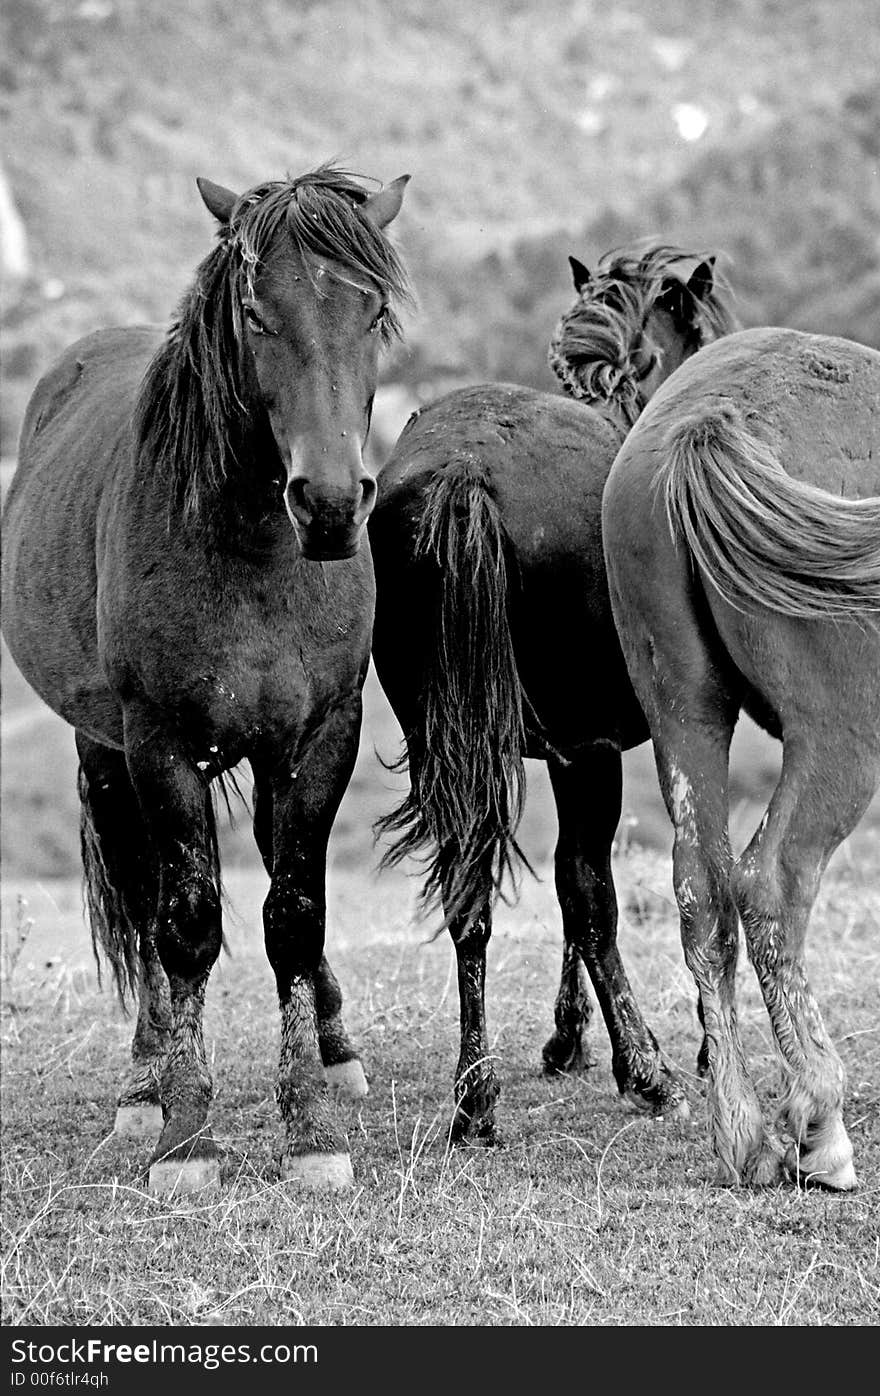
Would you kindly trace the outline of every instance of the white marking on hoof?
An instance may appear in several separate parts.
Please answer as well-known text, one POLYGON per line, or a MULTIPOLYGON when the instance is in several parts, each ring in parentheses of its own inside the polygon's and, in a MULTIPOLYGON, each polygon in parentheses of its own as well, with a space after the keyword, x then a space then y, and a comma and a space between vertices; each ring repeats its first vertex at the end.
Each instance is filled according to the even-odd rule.
POLYGON ((344 1189, 354 1185, 354 1176, 349 1153, 326 1154, 314 1153, 299 1155, 287 1155, 281 1161, 281 1175, 283 1180, 299 1183, 304 1186, 314 1188, 344 1189))
POLYGON ((366 1077, 360 1060, 355 1058, 345 1062, 325 1066, 325 1075, 329 1089, 343 1099, 356 1100, 367 1096, 369 1089, 366 1077))
MULTIPOLYGON (((851 1191, 856 1189, 858 1185, 858 1179, 851 1159, 835 1170, 826 1171, 808 1170, 806 1176, 812 1181, 821 1183, 824 1187, 839 1191, 851 1191)), ((804 1169, 802 1164, 801 1169, 803 1174, 804 1169)))
POLYGON ((817 1184, 836 1191, 851 1191, 857 1187, 857 1179, 853 1163, 853 1149, 840 1115, 832 1115, 819 1127, 814 1126, 810 1131, 800 1154, 793 1144, 786 1153, 786 1165, 794 1175, 806 1184, 817 1184))
POLYGON ((143 1104, 139 1105, 118 1105, 114 1126, 114 1133, 121 1137, 157 1140, 161 1133, 163 1125, 163 1113, 160 1105, 143 1104))
POLYGON ((217 1157, 183 1160, 166 1159, 158 1161, 151 1166, 149 1173, 149 1191, 157 1195, 180 1194, 196 1192, 206 1188, 220 1185, 220 1165, 217 1157))
POLYGON ((798 1158, 796 1147, 792 1144, 786 1153, 785 1164, 791 1174, 804 1184, 821 1186, 836 1191, 853 1191, 858 1187, 858 1181, 852 1159, 845 1159, 836 1166, 823 1166, 821 1158, 808 1155, 798 1158))

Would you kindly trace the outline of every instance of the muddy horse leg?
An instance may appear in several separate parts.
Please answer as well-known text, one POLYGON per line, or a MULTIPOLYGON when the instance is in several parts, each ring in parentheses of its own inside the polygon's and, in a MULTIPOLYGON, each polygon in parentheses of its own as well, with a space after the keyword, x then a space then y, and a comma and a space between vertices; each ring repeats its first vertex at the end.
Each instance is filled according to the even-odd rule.
POLYGON ((456 953, 460 1011, 460 1053, 454 1080, 455 1110, 450 1129, 451 1143, 474 1140, 487 1144, 496 1143, 495 1104, 501 1092, 488 1042, 485 1013, 485 986, 486 948, 491 935, 492 920, 490 884, 487 879, 486 895, 477 914, 452 916, 450 930, 456 953))
POLYGON ((114 1131, 119 1136, 158 1139, 163 1123, 160 1095, 160 1079, 170 1038, 171 1014, 168 983, 156 950, 155 925, 159 883, 155 859, 123 754, 97 743, 77 731, 76 742, 80 762, 81 836, 87 898, 94 941, 115 962, 134 946, 137 952, 137 1020, 131 1048, 132 1066, 119 1094, 114 1131))
POLYGON ((734 868, 732 883, 745 931, 749 955, 764 995, 783 1072, 783 1093, 779 1105, 779 1126, 793 1141, 786 1158, 787 1167, 805 1181, 844 1191, 856 1187, 852 1147, 841 1117, 846 1080, 843 1065, 829 1037, 807 978, 804 945, 809 917, 828 858, 866 809, 878 781, 877 756, 851 739, 859 723, 839 722, 850 743, 827 740, 785 745, 781 777, 762 824, 734 868))
MULTIPOLYGON (((281 1013, 281 1046, 276 1093, 285 1133, 280 1169, 283 1178, 316 1187, 346 1187, 354 1182, 347 1139, 340 1125, 325 1074, 319 1030, 319 1001, 327 980, 320 972, 325 935, 327 847, 333 821, 354 767, 360 724, 360 698, 333 707, 298 752, 266 751, 253 763, 258 789, 270 792, 273 812, 273 856, 270 887, 263 909, 266 951, 275 974, 281 1013)), ((325 1002, 323 1011, 333 1018, 333 1007, 325 1002)))
POLYGON ((694 977, 702 1007, 708 1070, 708 1098, 712 1143, 718 1163, 717 1181, 725 1186, 745 1182, 768 1184, 779 1181, 781 1161, 766 1137, 759 1102, 747 1068, 738 1028, 735 1000, 735 978, 738 953, 738 917, 730 885, 732 860, 728 832, 728 759, 733 720, 721 695, 704 695, 698 715, 678 712, 662 719, 659 732, 655 732, 655 753, 662 792, 674 826, 673 874, 685 960, 694 977))
POLYGON ((556 879, 566 943, 576 947, 588 971, 608 1029, 612 1050, 612 1068, 620 1093, 638 1107, 666 1117, 687 1118, 689 1112, 683 1090, 663 1060, 657 1041, 645 1023, 628 981, 617 947, 617 905, 611 867, 611 846, 620 815, 622 786, 620 754, 602 747, 565 765, 551 757, 548 767, 558 812, 559 832, 555 861, 556 879))
MULTIPOLYGON (((326 958, 322 955, 315 979, 315 997, 320 1051, 328 1084, 342 1099, 355 1100, 368 1095, 368 1084, 359 1055, 348 1034, 342 1017, 343 997, 341 988, 326 958)), ((273 868, 273 805, 271 789, 265 782, 262 786, 254 785, 254 835, 266 870, 271 879, 273 868)))
POLYGON ((576 946, 566 935, 563 944, 561 976, 554 1007, 554 1032, 542 1049, 543 1070, 547 1074, 574 1074, 595 1066, 597 1059, 586 1036, 594 1013, 586 973, 581 955, 576 946))
POLYGON ((125 713, 125 739, 127 763, 160 871, 155 945, 170 988, 171 1035, 160 1082, 165 1124, 151 1159, 149 1186, 154 1192, 191 1191, 219 1182, 219 1153, 207 1122, 213 1087, 205 1053, 202 1024, 204 997, 209 975, 221 948, 221 908, 215 832, 209 789, 200 772, 150 709, 131 707, 125 713))

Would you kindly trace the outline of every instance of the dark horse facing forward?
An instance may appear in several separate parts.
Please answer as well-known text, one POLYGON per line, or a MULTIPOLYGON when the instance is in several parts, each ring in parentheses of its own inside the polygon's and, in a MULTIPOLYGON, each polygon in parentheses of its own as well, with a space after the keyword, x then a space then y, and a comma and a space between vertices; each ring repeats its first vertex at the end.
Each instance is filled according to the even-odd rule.
POLYGON ((611 848, 621 809, 621 751, 644 741, 649 733, 624 665, 609 604, 600 530, 602 488, 624 435, 660 382, 705 342, 734 326, 712 262, 669 246, 607 256, 594 277, 572 259, 578 300, 556 331, 550 358, 564 385, 577 401, 507 384, 465 388, 443 398, 411 418, 381 475, 380 498, 369 525, 378 584, 373 652, 379 678, 403 728, 411 786, 408 796, 379 826, 395 835, 386 862, 414 853, 427 861, 426 895, 441 898, 457 952, 462 1027, 452 1136, 493 1138, 498 1081, 489 1053, 484 1012, 485 949, 490 935, 493 894, 516 860, 515 834, 524 795, 524 756, 544 758, 549 769, 560 825, 554 865, 564 931, 562 975, 555 1010, 555 1032, 543 1050, 547 1071, 569 1071, 588 1063, 583 1033, 592 1011, 582 967, 586 965, 610 1033, 613 1069, 620 1092, 652 1112, 685 1114, 686 1102, 637 1006, 618 953, 611 848))
POLYGON ((843 1122, 844 1072, 808 982, 803 949, 810 914, 828 859, 862 816, 880 780, 880 353, 849 341, 772 328, 732 334, 683 367, 654 399, 621 449, 608 480, 603 505, 603 532, 613 610, 632 680, 649 721, 660 781, 675 831, 674 878, 685 955, 701 995, 708 1050, 711 1130, 721 1183, 775 1183, 784 1170, 841 1191, 856 1185, 852 1147, 843 1122), (728 753, 733 727, 742 709, 783 742, 782 772, 764 817, 744 853, 734 862, 728 838, 728 753), (767 1008, 783 1077, 778 1139, 767 1133, 738 1032, 735 1001, 739 917, 767 1008))
POLYGON ((255 837, 272 882, 264 907, 265 940, 282 1008, 277 1098, 286 1132, 281 1175, 318 1184, 344 1184, 352 1178, 347 1143, 328 1096, 324 1067, 363 1086, 363 1075, 342 1027, 340 991, 323 957, 326 845, 355 758, 374 604, 370 549, 360 544, 377 489, 363 462, 380 346, 397 327, 391 302, 406 292, 404 271, 383 230, 400 209, 406 178, 372 192, 361 179, 329 166, 298 178, 262 184, 242 196, 200 180, 202 198, 219 223, 218 244, 202 263, 168 334, 141 327, 101 331, 73 345, 39 384, 29 405, 4 520, 4 633, 20 669, 45 701, 76 729, 83 819, 83 850, 94 938, 110 958, 120 990, 137 989, 140 1000, 131 1074, 120 1098, 119 1130, 135 1132, 161 1127, 149 1176, 153 1189, 198 1187, 219 1177, 218 1154, 207 1123, 212 1086, 203 1044, 202 1013, 206 985, 221 944, 221 903, 211 782, 245 758, 255 774, 255 837))

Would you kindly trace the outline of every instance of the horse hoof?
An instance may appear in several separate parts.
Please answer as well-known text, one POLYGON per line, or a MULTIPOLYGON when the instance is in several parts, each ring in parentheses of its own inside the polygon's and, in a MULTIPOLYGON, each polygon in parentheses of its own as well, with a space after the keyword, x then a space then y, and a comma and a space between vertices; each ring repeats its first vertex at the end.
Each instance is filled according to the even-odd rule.
POLYGON ((542 1050, 542 1071, 546 1076, 563 1075, 575 1075, 587 1072, 597 1065, 598 1059, 591 1049, 584 1041, 572 1047, 560 1047, 556 1038, 550 1038, 542 1050))
POLYGON ((717 1159, 712 1185, 718 1188, 734 1188, 740 1186, 740 1178, 736 1169, 726 1161, 717 1159))
POLYGON ((220 1186, 220 1166, 218 1157, 192 1158, 184 1160, 163 1159, 150 1166, 148 1187, 150 1192, 156 1195, 181 1194, 197 1192, 206 1188, 220 1186))
POLYGON ((286 1155, 281 1162, 281 1176, 284 1181, 294 1182, 306 1187, 339 1190, 354 1186, 354 1176, 349 1153, 324 1154, 320 1153, 286 1155))
POLYGON ((126 1138, 158 1140, 163 1127, 163 1113, 160 1105, 154 1104, 120 1105, 117 1109, 113 1131, 115 1135, 126 1138))
POLYGON ((645 1092, 630 1088, 623 1088, 622 1097, 640 1113, 659 1120, 685 1124, 690 1120, 691 1114, 690 1107, 685 1096, 677 1091, 669 1092, 652 1090, 645 1092))
POLYGON ((369 1089, 361 1061, 357 1057, 347 1061, 330 1065, 324 1068, 328 1088, 341 1099, 352 1101, 364 1098, 368 1095, 369 1089))
POLYGON ((491 1121, 482 1121, 479 1125, 469 1121, 460 1125, 454 1124, 450 1131, 449 1138, 450 1146, 456 1148, 486 1148, 493 1149, 501 1144, 501 1137, 495 1124, 491 1121))
POLYGON ((687 1098, 683 1097, 669 1102, 667 1106, 657 1111, 657 1118, 679 1124, 686 1124, 690 1122, 691 1112, 687 1098))
POLYGON ((744 1171, 744 1180, 753 1187, 774 1187, 785 1181, 785 1169, 780 1150, 774 1147, 767 1140, 744 1171))
POLYGON ((785 1165, 791 1176, 804 1185, 821 1187, 832 1191, 847 1192, 855 1190, 859 1185, 852 1158, 844 1159, 835 1166, 823 1166, 821 1159, 807 1155, 799 1158, 796 1146, 792 1144, 786 1152, 785 1165))

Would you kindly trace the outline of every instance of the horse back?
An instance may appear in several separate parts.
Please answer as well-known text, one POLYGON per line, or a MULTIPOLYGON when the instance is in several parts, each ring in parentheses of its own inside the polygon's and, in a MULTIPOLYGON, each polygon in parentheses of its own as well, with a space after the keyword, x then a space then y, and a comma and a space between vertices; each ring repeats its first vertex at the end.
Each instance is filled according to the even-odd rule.
MULTIPOLYGON (((369 524, 377 577, 376 650, 392 653, 391 631, 425 635, 425 617, 434 614, 437 579, 429 564, 418 560, 418 540, 426 521, 430 491, 439 481, 476 485, 493 501, 504 537, 510 597, 509 609, 519 675, 549 737, 563 748, 600 736, 629 745, 644 739, 643 719, 631 692, 616 637, 609 603, 601 537, 601 492, 621 439, 620 431, 586 405, 517 385, 493 384, 457 390, 423 409, 408 422, 380 478, 379 501, 369 524)), ((449 507, 461 511, 461 499, 449 507)))
POLYGON ((768 442, 787 475, 833 494, 856 499, 880 494, 880 461, 876 446, 880 423, 880 352, 853 341, 784 328, 764 327, 730 334, 703 349, 684 364, 661 388, 637 423, 629 443, 645 460, 696 402, 730 402, 768 442))
POLYGON ((403 521, 413 542, 421 519, 421 501, 430 483, 441 476, 467 475, 480 480, 499 508, 505 532, 523 577, 566 564, 604 569, 601 558, 600 509, 603 486, 621 439, 620 433, 594 411, 568 399, 516 385, 492 384, 457 390, 411 417, 381 474, 379 500, 370 527, 373 540, 397 521, 403 521))
POLYGON ((136 395, 147 364, 161 342, 162 330, 147 326, 99 330, 72 344, 39 380, 27 406, 20 438, 17 470, 10 489, 10 501, 21 490, 34 472, 46 469, 99 469, 104 454, 94 452, 95 439, 102 441, 111 433, 128 428, 136 395), (81 452, 76 450, 77 439, 87 447, 81 452))

